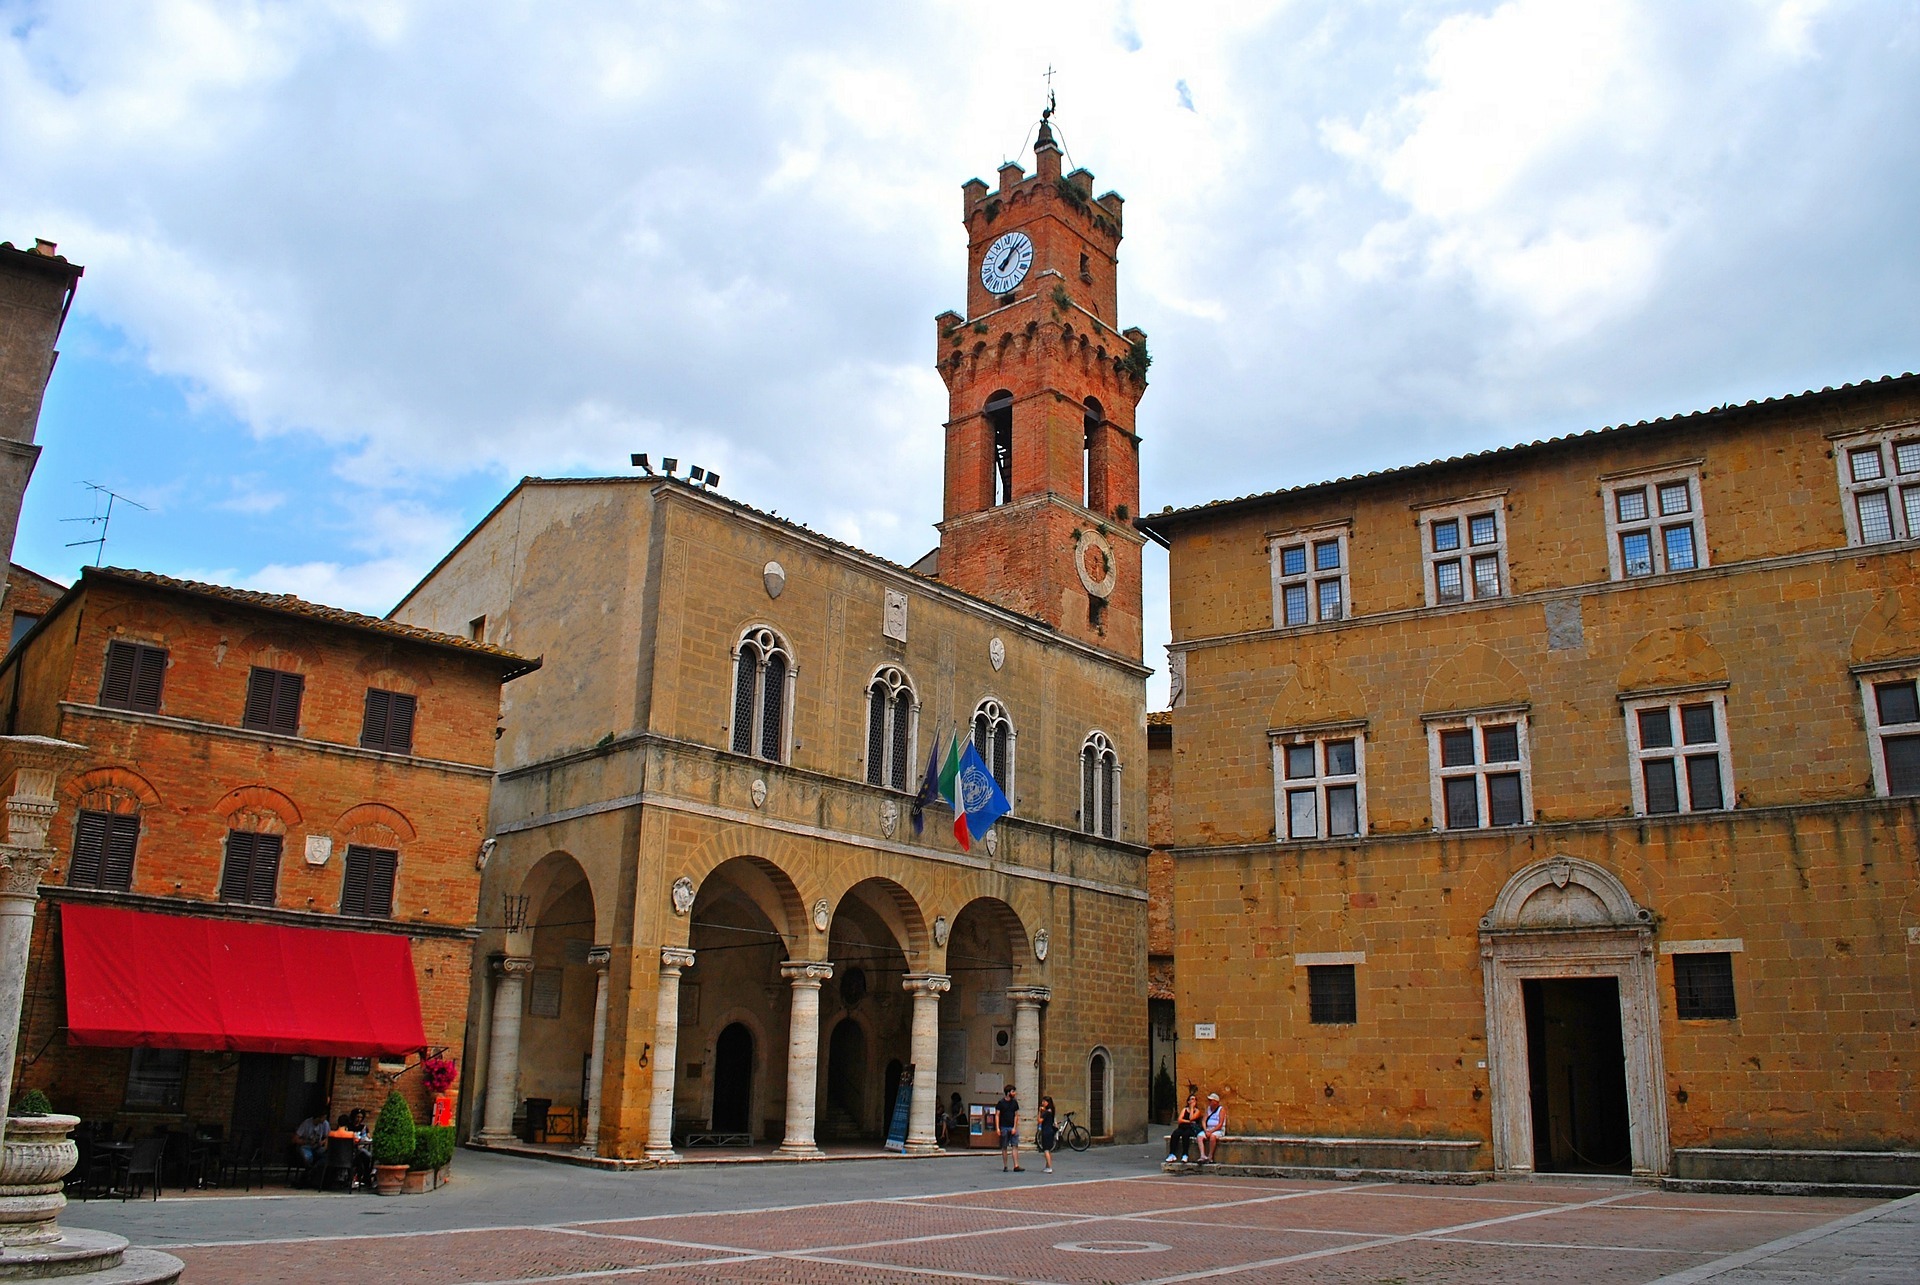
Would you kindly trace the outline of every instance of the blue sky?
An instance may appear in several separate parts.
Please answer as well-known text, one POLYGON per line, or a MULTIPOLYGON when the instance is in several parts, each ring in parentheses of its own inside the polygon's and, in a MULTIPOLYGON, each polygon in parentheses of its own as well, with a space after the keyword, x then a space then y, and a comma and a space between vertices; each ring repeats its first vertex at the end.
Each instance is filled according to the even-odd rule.
MULTIPOLYGON (((565 11, 432 0, 0 0, 0 240, 50 239, 86 270, 40 428, 44 455, 23 513, 16 560, 64 579, 82 560, 90 479, 151 506, 116 516, 108 560, 383 611, 521 475, 621 471, 633 449, 719 468, 729 493, 904 562, 934 544, 944 392, 932 368, 935 315, 965 299, 958 185, 1023 147, 1053 65, 1069 158, 1127 197, 1120 321, 1147 329, 1156 361, 1140 416, 1145 510, 1914 369, 1920 344, 1920 5, 1759 0, 1456 3, 1034 4, 1015 27, 980 5, 674 6, 580 0, 565 11)), ((1149 623, 1148 660, 1160 664, 1164 611, 1149 623)))

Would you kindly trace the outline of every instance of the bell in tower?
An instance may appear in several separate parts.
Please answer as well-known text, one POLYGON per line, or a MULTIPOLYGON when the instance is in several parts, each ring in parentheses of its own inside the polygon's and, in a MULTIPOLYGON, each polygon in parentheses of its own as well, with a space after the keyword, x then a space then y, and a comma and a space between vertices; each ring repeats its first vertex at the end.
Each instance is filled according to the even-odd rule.
POLYGON ((1047 109, 1038 128, 1032 176, 1014 161, 1000 167, 996 191, 976 178, 963 184, 963 221, 969 233, 967 315, 946 312, 937 317, 938 367, 950 396, 938 575, 947 583, 1048 623, 1063 634, 1136 660, 1142 655, 1142 537, 1132 525, 1139 505, 1139 439, 1134 430, 1136 407, 1146 388, 1146 335, 1137 328, 1117 329, 1117 249, 1122 233, 1122 198, 1115 192, 1093 197, 1093 175, 1082 168, 1066 173, 1047 109))

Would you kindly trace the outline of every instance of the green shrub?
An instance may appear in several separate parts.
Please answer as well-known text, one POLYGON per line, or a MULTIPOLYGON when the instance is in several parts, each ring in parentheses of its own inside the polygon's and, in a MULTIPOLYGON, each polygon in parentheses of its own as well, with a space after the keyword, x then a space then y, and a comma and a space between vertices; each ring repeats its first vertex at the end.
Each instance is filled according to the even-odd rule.
POLYGON ((52 1105, 47 1095, 41 1089, 33 1088, 22 1093, 16 1098, 12 1114, 21 1117, 52 1115, 52 1105))
POLYGON ((409 1164, 415 1149, 416 1128, 410 1108, 397 1090, 390 1092, 377 1118, 372 1135, 372 1147, 375 1164, 383 1165, 409 1164))
POLYGON ((416 1130, 416 1141, 409 1167, 414 1170, 434 1170, 450 1162, 454 1151, 454 1128, 450 1126, 419 1126, 416 1130))

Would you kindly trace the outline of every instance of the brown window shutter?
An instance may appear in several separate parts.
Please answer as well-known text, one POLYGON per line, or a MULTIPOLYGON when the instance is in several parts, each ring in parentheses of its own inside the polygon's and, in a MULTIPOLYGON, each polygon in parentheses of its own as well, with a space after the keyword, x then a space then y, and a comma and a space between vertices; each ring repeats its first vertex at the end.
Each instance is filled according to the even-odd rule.
POLYGON ((251 833, 229 832, 227 838, 220 890, 220 900, 230 902, 247 902, 256 840, 259 836, 251 833))
POLYGON ((248 900, 254 904, 272 906, 276 901, 277 878, 283 843, 283 836, 270 834, 255 834, 253 861, 248 887, 248 900))
POLYGON ((98 886, 123 891, 130 890, 134 862, 142 819, 137 815, 115 815, 110 818, 103 866, 98 886))
POLYGON ((374 849, 372 855, 367 897, 367 914, 379 917, 391 917, 393 910, 393 893, 397 868, 397 853, 392 850, 374 849))
POLYGON ((129 707, 142 712, 158 713, 168 654, 164 649, 142 645, 134 648, 135 656, 131 684, 129 707))
POLYGON ((244 726, 260 730, 268 730, 270 726, 276 671, 257 667, 250 669, 243 721, 244 726))
POLYGON ((99 698, 100 705, 117 708, 127 708, 130 702, 136 658, 134 646, 124 642, 114 641, 108 643, 104 676, 99 698))
POLYGON ((269 731, 293 736, 298 732, 301 700, 304 684, 303 676, 293 673, 281 672, 276 675, 269 731))
POLYGON ((357 846, 348 846, 344 864, 344 879, 340 910, 341 915, 363 916, 367 913, 367 897, 370 863, 369 859, 370 849, 357 846))
POLYGON ((76 817, 74 833, 74 848, 68 876, 68 885, 78 887, 94 887, 99 885, 111 818, 108 813, 82 810, 76 817))
POLYGON ((418 698, 408 694, 392 693, 388 725, 388 748, 396 753, 411 754, 413 749, 412 740, 418 698))
POLYGON ((386 749, 388 745, 389 726, 391 709, 391 694, 383 690, 369 688, 366 694, 362 736, 360 743, 363 748, 386 749))

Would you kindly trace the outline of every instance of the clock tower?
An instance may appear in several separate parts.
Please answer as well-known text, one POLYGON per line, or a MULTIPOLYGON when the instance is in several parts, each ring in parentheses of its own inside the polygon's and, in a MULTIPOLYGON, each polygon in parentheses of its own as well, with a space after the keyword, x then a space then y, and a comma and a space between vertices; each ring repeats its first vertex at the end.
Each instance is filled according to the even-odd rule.
POLYGON ((937 317, 938 368, 950 394, 938 575, 950 584, 1046 622, 1068 636, 1136 661, 1142 657, 1142 536, 1132 524, 1139 507, 1139 440, 1134 431, 1136 406, 1146 389, 1147 337, 1138 328, 1117 329, 1117 249, 1122 233, 1122 199, 1116 192, 1093 197, 1093 175, 1082 168, 1063 175, 1048 110, 1038 128, 1033 176, 1013 161, 999 168, 997 191, 976 178, 963 185, 963 222, 968 230, 969 283, 965 318, 949 310, 937 317))

